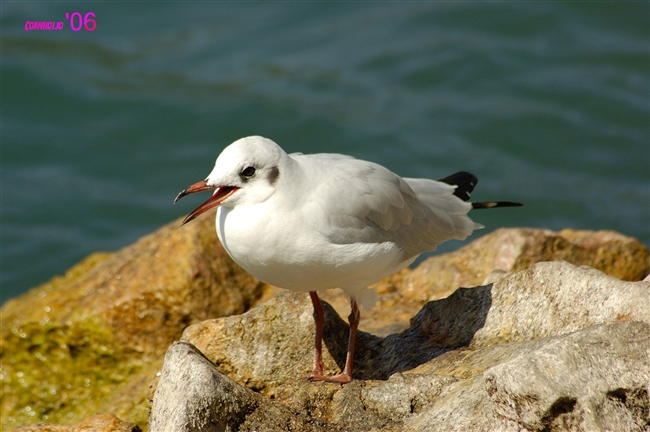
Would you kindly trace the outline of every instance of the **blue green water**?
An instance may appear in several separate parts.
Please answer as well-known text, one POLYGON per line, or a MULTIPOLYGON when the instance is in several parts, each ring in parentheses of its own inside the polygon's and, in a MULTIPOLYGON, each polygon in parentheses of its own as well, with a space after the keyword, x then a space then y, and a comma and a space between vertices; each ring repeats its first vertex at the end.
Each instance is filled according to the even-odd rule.
MULTIPOLYGON (((649 2, 2 2, 2 147, 2 302, 62 272, 92 251, 115 251, 191 210, 206 197, 191 197, 172 207, 174 196, 188 185, 206 177, 221 149, 237 138, 258 133, 273 139, 288 151, 345 153, 378 162, 405 176, 439 178, 463 169, 480 177, 474 200, 502 199, 524 202, 526 207, 479 212, 473 216, 487 227, 476 236, 503 226, 616 230, 650 244, 649 2), (96 30, 72 32, 64 13, 95 12, 96 30), (25 21, 66 21, 62 31, 25 31, 25 21)), ((451 241, 438 250, 451 251, 464 243, 451 241)))

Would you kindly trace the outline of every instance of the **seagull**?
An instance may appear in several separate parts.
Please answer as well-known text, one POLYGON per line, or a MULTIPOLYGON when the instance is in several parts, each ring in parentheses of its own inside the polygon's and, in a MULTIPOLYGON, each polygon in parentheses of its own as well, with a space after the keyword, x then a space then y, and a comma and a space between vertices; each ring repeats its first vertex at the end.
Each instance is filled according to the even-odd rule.
POLYGON ((251 136, 237 140, 223 150, 207 178, 188 187, 178 194, 174 203, 187 195, 204 191, 213 191, 212 196, 183 219, 183 225, 216 206, 216 232, 224 248, 236 263, 264 283, 294 291, 309 292, 314 310, 315 334, 313 371, 303 379, 345 384, 351 381, 357 330, 360 319, 359 303, 365 308, 373 307, 377 295, 366 287, 408 266, 422 253, 435 250, 438 245, 451 239, 464 240, 475 230, 484 227, 468 218, 467 213, 473 209, 519 206, 523 204, 512 202, 467 202, 478 178, 467 172, 459 172, 439 180, 403 178, 378 164, 339 154, 288 154, 272 140, 259 136, 251 136), (350 298, 351 312, 348 318, 350 327, 346 361, 342 373, 331 376, 323 373, 322 344, 324 312, 317 290, 340 288, 350 298))

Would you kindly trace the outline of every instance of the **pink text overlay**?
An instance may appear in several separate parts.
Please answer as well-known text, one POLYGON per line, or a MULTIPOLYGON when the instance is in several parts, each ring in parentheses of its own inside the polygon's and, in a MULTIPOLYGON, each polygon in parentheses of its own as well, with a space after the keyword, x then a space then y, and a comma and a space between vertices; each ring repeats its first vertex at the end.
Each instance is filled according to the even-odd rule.
MULTIPOLYGON (((66 12, 65 17, 66 21, 69 21, 70 29, 76 32, 82 30, 82 28, 89 32, 91 32, 95 30, 97 26, 96 19, 95 21, 96 15, 94 12, 88 12, 82 15, 80 12, 71 12, 73 13, 66 12)), ((58 22, 40 21, 26 21, 24 27, 25 31, 40 30, 63 30, 65 22, 63 21, 58 22)))

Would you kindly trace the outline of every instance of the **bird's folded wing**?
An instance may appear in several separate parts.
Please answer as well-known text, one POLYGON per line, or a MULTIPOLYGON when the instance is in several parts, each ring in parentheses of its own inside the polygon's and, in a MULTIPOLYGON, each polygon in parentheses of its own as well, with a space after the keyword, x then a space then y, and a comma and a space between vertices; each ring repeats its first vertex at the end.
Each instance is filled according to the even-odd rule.
POLYGON ((326 181, 317 185, 313 196, 329 223, 321 225, 323 233, 332 243, 341 244, 360 243, 395 242, 403 251, 403 260, 434 249, 440 244, 450 239, 465 239, 474 229, 482 227, 474 223, 466 214, 472 206, 453 195, 455 187, 447 184, 425 179, 403 179, 380 165, 351 158, 337 158, 332 154, 327 169, 326 181))

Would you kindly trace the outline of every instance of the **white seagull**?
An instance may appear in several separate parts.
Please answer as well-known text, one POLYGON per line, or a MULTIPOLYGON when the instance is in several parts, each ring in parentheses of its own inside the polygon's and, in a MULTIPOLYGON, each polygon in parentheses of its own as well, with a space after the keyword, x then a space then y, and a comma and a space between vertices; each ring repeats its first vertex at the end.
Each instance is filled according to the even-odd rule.
POLYGON ((378 164, 339 154, 288 154, 272 140, 257 135, 237 140, 223 150, 207 178, 182 191, 174 202, 191 193, 214 190, 213 195, 185 218, 183 225, 217 205, 216 230, 223 247, 237 264, 265 283, 295 291, 309 291, 313 304, 316 329, 313 372, 306 377, 310 380, 346 383, 351 381, 356 334, 360 316, 358 301, 366 308, 372 307, 377 296, 367 286, 410 265, 421 253, 435 250, 438 245, 450 239, 463 240, 482 225, 473 222, 466 214, 472 209, 522 205, 510 202, 466 203, 478 179, 464 171, 439 180, 403 178, 378 164), (340 287, 351 301, 349 342, 345 366, 340 374, 331 377, 323 374, 322 350, 323 308, 316 291, 340 287))

